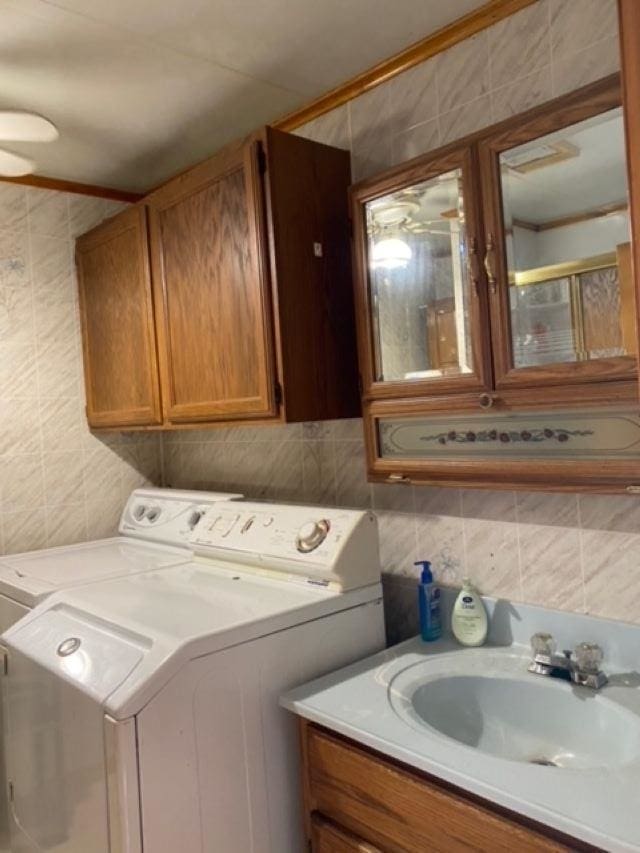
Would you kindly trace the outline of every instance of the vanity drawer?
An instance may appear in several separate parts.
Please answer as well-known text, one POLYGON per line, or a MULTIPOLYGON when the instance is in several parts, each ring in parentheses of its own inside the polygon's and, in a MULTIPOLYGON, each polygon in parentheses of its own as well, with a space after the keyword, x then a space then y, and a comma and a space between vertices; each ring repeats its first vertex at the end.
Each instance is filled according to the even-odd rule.
POLYGON ((318 815, 314 814, 311 820, 311 829, 312 853, 384 853, 380 849, 362 840, 318 815))
MULTIPOLYGON (((399 766, 385 758, 331 734, 313 725, 303 723, 302 731, 305 772, 304 783, 307 813, 319 812, 374 846, 373 851, 379 850, 385 853, 423 853, 427 851, 450 853, 477 851, 532 853, 536 851, 555 852, 574 849, 542 834, 432 781, 416 771, 399 766)), ((346 853, 371 850, 366 846, 348 846, 349 839, 333 842, 329 827, 318 837, 317 818, 312 817, 308 834, 321 838, 313 848, 314 853, 346 853)))

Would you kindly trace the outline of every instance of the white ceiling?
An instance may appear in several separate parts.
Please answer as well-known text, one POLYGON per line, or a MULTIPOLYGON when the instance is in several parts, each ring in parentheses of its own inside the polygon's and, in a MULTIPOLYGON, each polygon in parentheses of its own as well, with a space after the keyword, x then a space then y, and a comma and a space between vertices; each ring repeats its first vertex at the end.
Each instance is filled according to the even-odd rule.
POLYGON ((11 143, 11 149, 36 159, 41 175, 134 190, 145 190, 210 153, 228 141, 277 118, 483 4, 481 0, 240 0, 0 0, 0 108, 18 108, 43 113, 58 125, 61 139, 48 145, 11 143))

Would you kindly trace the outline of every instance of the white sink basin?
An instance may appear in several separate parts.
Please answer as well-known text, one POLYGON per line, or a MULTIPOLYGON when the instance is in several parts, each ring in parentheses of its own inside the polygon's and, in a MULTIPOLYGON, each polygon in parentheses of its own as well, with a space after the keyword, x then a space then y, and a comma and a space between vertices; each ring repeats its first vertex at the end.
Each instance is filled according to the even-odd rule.
POLYGON ((606 697, 606 687, 599 693, 564 682, 527 673, 525 659, 493 652, 487 648, 468 655, 441 655, 410 666, 399 673, 389 685, 389 697, 392 707, 403 720, 417 730, 443 735, 464 745, 503 759, 553 767, 583 769, 621 766, 637 760, 640 755, 640 717, 606 697))

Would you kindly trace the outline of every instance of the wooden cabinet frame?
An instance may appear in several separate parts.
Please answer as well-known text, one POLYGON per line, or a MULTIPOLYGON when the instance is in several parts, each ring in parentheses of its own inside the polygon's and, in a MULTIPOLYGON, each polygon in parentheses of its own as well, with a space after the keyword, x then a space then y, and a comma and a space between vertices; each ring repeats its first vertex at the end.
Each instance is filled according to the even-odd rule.
MULTIPOLYGON (((540 490, 617 492, 637 489, 640 482, 640 459, 466 458, 383 458, 380 451, 377 422, 381 418, 418 418, 432 415, 477 416, 488 401, 487 416, 584 408, 596 410, 629 409, 638 405, 637 360, 634 355, 513 369, 509 299, 498 163, 499 152, 621 105, 620 75, 616 74, 487 129, 356 185, 351 191, 354 222, 354 266, 360 363, 363 376, 363 409, 369 481, 378 482, 413 483, 487 488, 518 488, 540 490), (417 381, 375 382, 375 357, 367 261, 367 238, 363 207, 366 202, 458 166, 462 161, 474 168, 465 185, 465 209, 469 218, 468 241, 475 240, 480 261, 486 258, 487 247, 493 247, 487 270, 483 263, 473 266, 479 293, 473 298, 475 314, 473 329, 479 353, 474 364, 482 366, 482 378, 459 376, 417 381), (495 287, 490 286, 488 272, 495 273, 495 287)), ((638 253, 638 241, 632 241, 632 251, 638 253)), ((640 28, 636 6, 633 13, 640 28)))
POLYGON ((351 199, 354 228, 354 261, 356 312, 363 394, 366 399, 380 399, 418 395, 455 393, 474 390, 480 393, 489 390, 492 384, 491 361, 489 346, 487 298, 484 273, 479 262, 485 250, 480 229, 477 179, 478 165, 476 151, 466 143, 457 143, 443 149, 434 156, 413 161, 413 165, 394 170, 380 179, 371 179, 357 184, 352 190, 351 199), (368 266, 368 245, 365 206, 371 200, 459 168, 462 175, 466 238, 470 269, 469 302, 473 363, 473 372, 469 374, 448 375, 422 380, 377 381, 376 377, 374 328, 368 266))
POLYGON ((605 403, 609 401, 608 382, 628 379, 633 382, 637 375, 637 361, 634 355, 536 366, 514 367, 510 317, 509 288, 502 203, 499 155, 504 151, 622 105, 619 79, 617 75, 535 109, 524 116, 519 116, 502 125, 487 138, 480 141, 479 150, 482 185, 483 213, 487 248, 486 263, 491 267, 496 281, 489 284, 489 296, 496 391, 511 388, 530 388, 533 402, 537 393, 545 394, 549 385, 568 385, 586 383, 598 383, 597 396, 605 403))
POLYGON ((568 853, 572 851, 596 851, 592 846, 499 806, 299 717, 304 829, 312 853, 412 853, 426 850, 442 853, 474 850, 495 853, 568 853))

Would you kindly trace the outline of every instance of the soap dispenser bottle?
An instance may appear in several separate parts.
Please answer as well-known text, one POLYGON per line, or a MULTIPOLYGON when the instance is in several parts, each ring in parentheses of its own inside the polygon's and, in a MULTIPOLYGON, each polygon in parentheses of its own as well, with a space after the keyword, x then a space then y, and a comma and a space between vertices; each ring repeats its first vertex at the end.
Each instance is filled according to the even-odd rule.
POLYGON ((420 628, 422 638, 425 642, 439 639, 442 633, 440 605, 440 589, 434 584, 430 561, 418 561, 414 565, 422 567, 418 593, 420 628))
POLYGON ((488 616, 481 597, 468 578, 464 578, 462 588, 454 605, 451 621, 451 627, 454 635, 460 644, 466 646, 480 646, 485 643, 488 631, 488 616))

